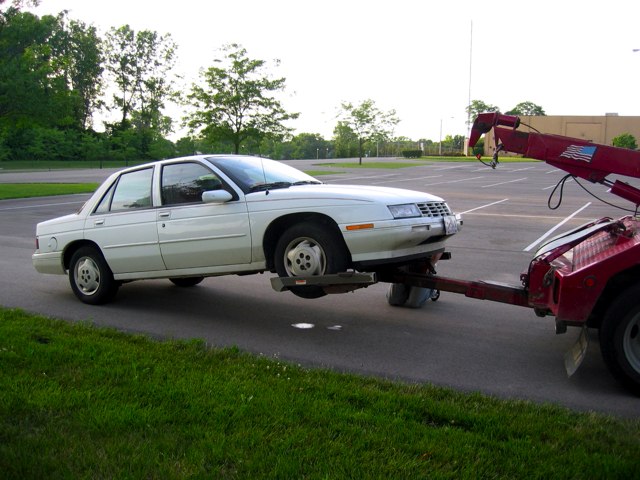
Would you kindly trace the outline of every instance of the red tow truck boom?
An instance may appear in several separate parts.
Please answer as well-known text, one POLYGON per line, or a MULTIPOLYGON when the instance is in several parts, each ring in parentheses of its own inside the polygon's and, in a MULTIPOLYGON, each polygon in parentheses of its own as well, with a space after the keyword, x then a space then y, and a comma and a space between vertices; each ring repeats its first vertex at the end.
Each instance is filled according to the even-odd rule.
MULTIPOLYGON (((633 214, 616 219, 606 217, 589 222, 550 240, 538 249, 525 272, 520 275, 521 285, 515 286, 485 281, 472 281, 441 277, 434 274, 433 265, 427 265, 426 273, 412 273, 416 268, 406 268, 372 274, 355 272, 321 277, 272 279, 275 289, 286 289, 302 281, 325 286, 328 293, 348 291, 379 281, 399 285, 459 293, 471 298, 494 301, 532 308, 538 316, 555 316, 557 333, 563 333, 571 326, 597 329, 603 358, 612 374, 630 390, 640 396, 640 220, 633 214)), ((568 137, 519 130, 519 117, 492 112, 480 114, 476 119, 471 130, 469 146, 474 147, 482 135, 493 131, 496 148, 490 167, 498 166, 498 155, 502 151, 520 154, 527 158, 543 161, 576 177, 607 186, 611 193, 631 202, 637 212, 640 201, 640 190, 620 179, 609 180, 610 175, 640 178, 640 152, 593 143, 568 137)), ((578 342, 583 351, 574 354, 572 370, 576 370, 586 349, 586 333, 578 342)))
POLYGON ((640 190, 619 180, 612 182, 606 178, 612 174, 640 178, 640 152, 632 150, 591 143, 584 140, 562 136, 519 131, 520 121, 518 116, 505 115, 497 113, 484 113, 477 116, 472 128, 469 141, 469 147, 475 146, 481 135, 490 132, 493 128, 496 148, 493 166, 497 163, 497 155, 501 150, 521 154, 525 157, 543 161, 572 175, 594 183, 598 183, 611 187, 611 193, 634 203, 637 207, 640 203, 640 190))

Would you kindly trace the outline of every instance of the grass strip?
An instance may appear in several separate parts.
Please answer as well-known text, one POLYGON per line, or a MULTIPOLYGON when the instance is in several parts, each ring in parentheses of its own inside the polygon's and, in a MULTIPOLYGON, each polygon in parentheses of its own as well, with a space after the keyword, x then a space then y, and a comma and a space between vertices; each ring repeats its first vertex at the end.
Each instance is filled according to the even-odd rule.
POLYGON ((100 185, 97 183, 18 183, 4 184, 0 183, 0 200, 7 199, 24 198, 44 196, 62 195, 84 193, 92 193, 100 185))
POLYGON ((322 164, 323 166, 343 168, 384 169, 397 169, 420 166, 427 164, 426 162, 422 161, 407 162, 395 161, 376 161, 369 159, 361 164, 354 162, 348 162, 328 163, 322 164))
POLYGON ((639 470, 640 423, 518 401, 505 401, 423 385, 410 385, 304 368, 272 359, 242 353, 235 349, 213 350, 200 341, 158 341, 82 324, 74 324, 33 316, 17 309, 0 309, 0 469, 4 478, 314 478, 604 478, 635 478, 639 470))
POLYGON ((314 177, 326 175, 345 174, 343 173, 347 173, 343 171, 323 170, 305 170, 304 173, 314 177))
POLYGON ((37 161, 29 160, 12 160, 10 161, 0 161, 0 172, 6 172, 26 170, 50 170, 73 169, 91 169, 114 168, 120 169, 149 162, 148 160, 142 161, 134 161, 108 160, 101 162, 100 161, 80 160, 59 161, 53 160, 41 160, 37 161))
MULTIPOLYGON (((377 161, 372 158, 363 160, 362 164, 355 162, 347 162, 325 163, 321 165, 329 167, 375 169, 398 169, 412 167, 429 165, 433 163, 479 163, 475 157, 422 157, 411 161, 377 161)), ((534 160, 517 157, 501 157, 499 160, 500 163, 509 163, 530 162, 534 160)), ((490 158, 485 160, 490 162, 490 158)))

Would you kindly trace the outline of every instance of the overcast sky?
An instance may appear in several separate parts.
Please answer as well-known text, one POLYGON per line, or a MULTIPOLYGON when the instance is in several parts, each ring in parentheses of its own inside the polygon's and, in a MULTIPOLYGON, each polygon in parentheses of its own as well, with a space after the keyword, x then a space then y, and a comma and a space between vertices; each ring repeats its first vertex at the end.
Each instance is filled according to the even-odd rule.
POLYGON ((44 0, 35 11, 39 15, 69 10, 69 17, 94 25, 102 32, 127 24, 135 30, 147 29, 171 34, 179 47, 179 70, 188 78, 196 80, 200 67, 209 67, 223 44, 238 43, 247 49, 249 58, 282 61, 270 71, 287 79, 285 107, 302 115, 293 125, 297 132, 319 133, 330 139, 341 101, 358 102, 371 97, 382 110, 395 109, 401 120, 394 133, 414 139, 427 138, 438 141, 441 122, 444 134, 466 134, 466 108, 470 96, 508 111, 521 101, 531 101, 543 107, 548 115, 603 115, 609 111, 624 115, 640 115, 640 52, 632 52, 640 47, 640 3, 636 0, 581 1, 565 0, 504 1, 348 0, 108 0, 44 0))

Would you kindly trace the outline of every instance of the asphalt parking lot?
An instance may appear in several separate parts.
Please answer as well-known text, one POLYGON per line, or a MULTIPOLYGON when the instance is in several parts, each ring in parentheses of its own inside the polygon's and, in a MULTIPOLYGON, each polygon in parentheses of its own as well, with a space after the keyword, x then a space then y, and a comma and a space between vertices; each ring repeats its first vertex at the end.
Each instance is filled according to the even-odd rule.
MULTIPOLYGON (((74 211, 88 197, 76 196, 0 201, 0 272, 0 304, 73 320, 89 320, 99 324, 160 337, 201 337, 214 346, 237 346, 245 350, 303 364, 417 382, 429 382, 462 390, 562 405, 579 410, 591 410, 632 417, 640 415, 638 400, 617 385, 602 362, 594 331, 583 366, 569 379, 564 371, 563 356, 580 333, 574 328, 564 335, 555 335, 553 317, 537 318, 530 309, 476 300, 448 293, 419 310, 392 308, 385 302, 386 285, 380 284, 349 294, 333 295, 316 300, 302 300, 288 293, 276 293, 270 288, 269 275, 210 278, 194 289, 176 289, 167 281, 136 282, 122 286, 115 303, 95 308, 76 301, 65 277, 39 275, 31 267, 36 222, 74 211), (295 328, 302 323, 311 328, 295 328)), ((469 280, 484 279, 517 284, 535 249, 544 239, 592 219, 607 216, 618 217, 626 214, 589 196, 574 182, 567 182, 559 208, 550 211, 546 202, 563 173, 541 162, 503 163, 495 171, 478 163, 436 163, 402 169, 355 169, 299 161, 290 163, 304 170, 328 170, 320 179, 328 183, 381 185, 426 191, 443 197, 455 211, 463 214, 464 229, 448 242, 453 258, 438 265, 438 274, 469 280)), ((110 171, 91 170, 70 172, 0 173, 0 181, 102 181, 110 171)), ((587 185, 596 195, 625 207, 601 186, 587 185)))

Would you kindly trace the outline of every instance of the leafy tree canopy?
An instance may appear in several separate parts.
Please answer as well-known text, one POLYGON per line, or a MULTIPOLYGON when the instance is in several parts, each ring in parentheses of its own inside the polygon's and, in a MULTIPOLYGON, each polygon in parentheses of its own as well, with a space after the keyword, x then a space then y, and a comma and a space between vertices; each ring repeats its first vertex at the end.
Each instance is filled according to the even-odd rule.
POLYGON ((19 9, 25 6, 30 6, 35 7, 40 4, 40 0, 0 0, 0 8, 4 7, 4 6, 8 5, 12 8, 19 9))
POLYGON ((472 100, 470 105, 465 109, 469 117, 469 120, 472 124, 475 119, 480 113, 491 112, 495 112, 499 111, 499 107, 485 103, 484 101, 478 100, 472 100))
MULTIPOLYGON (((511 115, 530 116, 545 116, 546 114, 543 108, 530 101, 519 102, 514 108, 504 113, 511 115)), ((466 110, 469 116, 470 121, 473 122, 480 113, 491 112, 496 112, 501 111, 499 107, 494 105, 488 104, 481 100, 473 100, 466 110)))
POLYGON ((366 141, 384 141, 390 138, 393 134, 393 129, 400 121, 396 115, 395 109, 385 112, 379 109, 371 99, 366 99, 357 106, 349 102, 341 104, 341 116, 345 125, 349 127, 355 134, 358 139, 359 149, 359 163, 362 164, 363 146, 366 141))
POLYGON ((248 58, 246 49, 237 44, 227 44, 220 50, 224 57, 215 60, 216 65, 201 72, 202 85, 194 84, 187 98, 194 111, 185 118, 185 122, 192 132, 198 131, 202 135, 212 140, 226 140, 233 144, 235 153, 239 153, 241 144, 246 141, 258 143, 265 138, 281 139, 293 130, 285 125, 286 121, 298 118, 299 114, 287 112, 274 94, 285 89, 285 78, 272 78, 265 72, 266 61, 248 58))
POLYGON ((616 147, 627 148, 627 149, 636 150, 638 147, 635 137, 629 133, 624 133, 612 139, 612 145, 616 147))
POLYGON ((118 90, 113 96, 112 108, 119 109, 121 113, 121 124, 124 126, 128 120, 133 120, 136 125, 142 128, 152 129, 166 134, 171 130, 161 112, 167 99, 176 95, 171 75, 174 66, 177 46, 172 39, 170 34, 160 35, 156 31, 143 30, 136 32, 127 25, 117 28, 111 28, 106 37, 106 67, 118 90))
POLYGON ((535 104, 529 101, 525 101, 517 104, 514 108, 505 113, 511 115, 526 116, 545 116, 546 114, 544 110, 541 106, 535 104))

